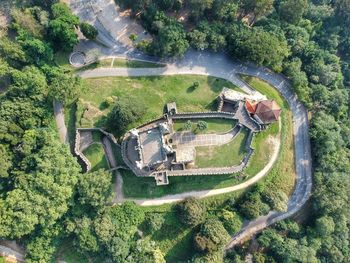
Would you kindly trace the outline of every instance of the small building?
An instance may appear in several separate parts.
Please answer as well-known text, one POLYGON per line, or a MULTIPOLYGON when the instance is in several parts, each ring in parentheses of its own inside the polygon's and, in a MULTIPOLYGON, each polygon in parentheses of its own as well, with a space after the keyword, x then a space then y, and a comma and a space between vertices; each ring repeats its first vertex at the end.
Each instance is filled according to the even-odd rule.
POLYGON ((281 111, 281 109, 274 100, 266 100, 255 103, 249 102, 247 99, 246 103, 246 107, 249 113, 253 114, 252 115, 259 123, 264 124, 269 124, 278 121, 281 111))

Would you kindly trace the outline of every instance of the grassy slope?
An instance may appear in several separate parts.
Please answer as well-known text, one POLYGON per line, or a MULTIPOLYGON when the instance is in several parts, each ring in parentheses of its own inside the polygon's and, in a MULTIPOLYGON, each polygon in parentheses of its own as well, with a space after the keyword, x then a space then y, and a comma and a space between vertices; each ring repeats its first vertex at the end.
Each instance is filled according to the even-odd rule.
POLYGON ((242 131, 238 134, 234 140, 227 144, 219 146, 201 147, 196 147, 196 156, 195 165, 200 168, 211 167, 226 167, 240 164, 244 157, 246 153, 245 144, 248 134, 247 129, 242 129, 242 131))
MULTIPOLYGON (((163 114, 163 110, 166 103, 176 101, 179 111, 189 111, 187 112, 199 111, 216 110, 216 99, 223 87, 236 88, 233 84, 222 79, 204 76, 194 75, 178 75, 176 76, 135 77, 112 77, 87 79, 83 80, 83 90, 81 93, 81 97, 84 101, 88 101, 94 106, 100 109, 104 109, 104 102, 107 97, 112 96, 133 96, 144 102, 147 108, 147 112, 141 120, 132 126, 140 125, 145 122, 159 117, 163 114), (190 89, 192 85, 196 80, 200 83, 199 87, 195 90, 190 89)), ((99 118, 95 118, 95 125, 102 125, 99 118)), ((106 115, 109 109, 103 111, 106 115)))
MULTIPOLYGON (((234 127, 235 123, 236 122, 232 120, 220 119, 205 119, 201 120, 191 121, 192 125, 192 127, 191 131, 196 134, 205 133, 205 134, 210 133, 222 133, 226 132, 230 130, 234 127), (197 128, 197 125, 198 121, 205 121, 208 125, 207 129, 206 129, 202 131, 197 128)), ((174 125, 174 127, 173 125, 175 131, 180 132, 186 131, 184 128, 184 124, 188 121, 186 120, 175 120, 174 125)))
MULTIPOLYGON (((276 100, 276 101, 282 109, 281 118, 282 122, 281 139, 281 149, 279 158, 267 177, 263 178, 268 188, 275 189, 281 189, 289 195, 293 191, 295 180, 295 163, 294 148, 293 125, 292 114, 287 103, 276 89, 275 89, 267 83, 257 78, 248 76, 240 76, 255 89, 264 94, 269 98, 276 100)), ((276 127, 271 126, 271 133, 276 133, 276 127)), ((254 168, 248 168, 247 171, 253 173, 254 168)), ((255 163, 253 158, 250 163, 252 165, 255 163)))

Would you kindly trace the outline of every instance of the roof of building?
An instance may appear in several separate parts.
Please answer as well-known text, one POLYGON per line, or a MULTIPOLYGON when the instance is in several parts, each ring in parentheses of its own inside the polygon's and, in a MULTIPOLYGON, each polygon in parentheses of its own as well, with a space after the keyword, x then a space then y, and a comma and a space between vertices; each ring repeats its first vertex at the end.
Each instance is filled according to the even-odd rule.
POLYGON ((246 100, 245 105, 249 113, 254 114, 256 110, 257 106, 257 103, 249 100, 246 100))
POLYGON ((260 102, 259 102, 256 107, 255 113, 261 121, 265 123, 266 124, 271 123, 277 121, 280 115, 281 111, 281 109, 274 100, 265 100, 260 102))
POLYGON ((159 128, 157 127, 146 131, 142 132, 139 133, 139 137, 141 157, 142 164, 145 165, 151 166, 158 163, 164 162, 166 159, 166 155, 164 151, 163 150, 163 145, 162 134, 159 128))

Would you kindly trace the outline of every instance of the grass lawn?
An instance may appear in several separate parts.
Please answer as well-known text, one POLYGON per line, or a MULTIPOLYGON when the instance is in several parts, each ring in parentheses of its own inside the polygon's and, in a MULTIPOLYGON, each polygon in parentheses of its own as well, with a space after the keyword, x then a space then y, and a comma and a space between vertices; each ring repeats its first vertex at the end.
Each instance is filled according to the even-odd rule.
POLYGON ((195 165, 200 168, 211 167, 227 167, 240 164, 244 157, 246 153, 245 144, 248 136, 248 132, 246 129, 242 129, 240 133, 229 143, 224 145, 218 146, 200 147, 196 147, 196 154, 195 165))
POLYGON ((113 67, 128 68, 157 68, 166 66, 164 64, 149 62, 137 60, 131 60, 120 58, 115 58, 113 63, 113 67))
MULTIPOLYGON (((220 119, 201 119, 203 120, 197 119, 199 120, 191 121, 192 124, 191 131, 196 134, 205 133, 203 134, 212 133, 222 133, 227 132, 233 128, 234 127, 236 123, 234 120, 220 119), (198 121, 205 121, 208 125, 207 129, 203 130, 198 129, 197 125, 198 121)), ((179 132, 186 131, 184 127, 184 124, 189 120, 182 119, 178 119, 180 120, 175 120, 173 127, 175 131, 179 132)))
MULTIPOLYGON (((212 77, 196 75, 178 75, 176 76, 133 77, 112 77, 85 79, 83 81, 83 89, 81 93, 81 99, 90 104, 90 107, 95 107, 95 111, 100 110, 104 116, 109 112, 109 108, 105 109, 105 101, 107 97, 112 96, 120 97, 121 96, 133 96, 144 102, 147 108, 147 112, 142 119, 130 127, 137 126, 155 118, 159 117, 163 114, 163 110, 166 103, 176 101, 179 112, 188 112, 217 110, 216 99, 223 87, 239 89, 231 83, 222 79, 212 77), (199 87, 194 90, 190 89, 194 81, 199 81, 199 87)), ((103 126, 103 115, 93 119, 93 124, 97 126, 103 126)), ((88 119, 86 122, 89 123, 88 119)))
MULTIPOLYGON (((282 123, 281 134, 281 148, 279 158, 269 173, 263 180, 270 189, 282 189, 286 194, 290 195, 294 189, 295 179, 295 163, 294 148, 293 125, 292 114, 287 103, 277 90, 266 82, 257 78, 249 76, 241 76, 243 80, 244 80, 255 89, 264 94, 269 98, 274 99, 282 109, 281 118, 282 123)), ((250 164, 245 173, 255 174, 254 173, 255 168, 249 166, 255 166, 259 165, 259 161, 256 161, 260 154, 255 153, 250 161, 250 164)), ((260 146, 263 139, 258 137, 256 139, 259 141, 254 141, 254 146, 262 150, 264 146, 260 146)), ((276 134, 277 127, 270 126, 268 133, 272 134, 276 134)), ((263 133, 259 136, 264 136, 263 133)))
POLYGON ((157 186, 153 177, 136 177, 131 171, 127 170, 121 170, 120 172, 123 178, 124 183, 123 186, 124 196, 132 198, 154 198, 163 196, 169 194, 175 194, 188 191, 197 190, 201 190, 222 188, 234 185, 245 180, 239 174, 221 175, 209 176, 211 175, 195 176, 173 176, 169 177, 169 185, 161 186, 157 186))
POLYGON ((104 169, 108 170, 109 169, 102 144, 96 143, 94 143, 86 149, 83 153, 91 163, 91 171, 95 171, 99 169, 104 169))

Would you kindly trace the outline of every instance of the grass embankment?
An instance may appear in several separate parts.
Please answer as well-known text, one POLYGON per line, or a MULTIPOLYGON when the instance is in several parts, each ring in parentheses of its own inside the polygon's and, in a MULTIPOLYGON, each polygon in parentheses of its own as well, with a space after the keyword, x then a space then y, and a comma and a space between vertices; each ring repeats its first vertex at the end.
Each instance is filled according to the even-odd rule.
POLYGON ((216 110, 217 108, 216 99, 223 87, 238 89, 231 83, 219 78, 195 75, 179 75, 175 76, 134 77, 112 77, 85 79, 83 81, 83 90, 80 96, 84 104, 83 107, 90 110, 81 113, 77 121, 84 127, 85 123, 96 126, 103 126, 103 119, 111 109, 105 107, 105 101, 107 97, 133 96, 144 102, 147 107, 147 111, 141 120, 129 127, 131 128, 144 123, 155 118, 162 116, 166 103, 176 101, 179 112, 190 112, 216 110), (194 90, 190 87, 198 80, 200 86, 194 90))
POLYGON ((245 146, 248 135, 248 131, 246 129, 242 129, 241 131, 230 143, 218 146, 200 147, 196 147, 196 154, 195 165, 200 168, 211 167, 227 167, 240 164, 246 154, 246 150, 245 146))
POLYGON ((91 171, 95 171, 99 169, 104 169, 108 170, 109 169, 108 164, 106 159, 104 150, 102 144, 98 143, 93 143, 93 144, 89 146, 86 150, 83 151, 83 153, 90 162, 91 164, 91 171))
MULTIPOLYGON (((196 120, 191 120, 192 126, 190 131, 194 133, 197 134, 220 133, 222 133, 227 132, 232 129, 235 125, 237 123, 233 120, 221 119, 200 119, 196 120), (198 127, 198 122, 200 121, 205 121, 208 125, 208 127, 204 130, 200 130, 198 127)), ((178 119, 180 120, 175 120, 173 127, 175 132, 188 132, 189 130, 185 130, 185 124, 186 124, 188 120, 184 119, 178 119)))
MULTIPOLYGON (((293 125, 292 114, 288 104, 276 89, 266 82, 257 78, 248 76, 241 76, 244 81, 245 81, 255 89, 266 96, 275 100, 282 109, 281 118, 282 125, 281 130, 281 146, 278 160, 267 176, 263 179, 263 183, 272 191, 280 189, 289 195, 293 192, 295 181, 295 163, 294 148, 293 125)), ((253 146, 260 145, 259 147, 255 147, 255 153, 250 161, 250 164, 245 173, 255 174, 257 164, 264 162, 255 161, 262 157, 269 154, 263 151, 267 151, 269 147, 266 140, 263 140, 264 132, 255 137, 253 146), (261 142, 265 141, 265 143, 261 142)), ((273 125, 269 127, 269 134, 277 134, 278 128, 273 125)))

